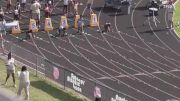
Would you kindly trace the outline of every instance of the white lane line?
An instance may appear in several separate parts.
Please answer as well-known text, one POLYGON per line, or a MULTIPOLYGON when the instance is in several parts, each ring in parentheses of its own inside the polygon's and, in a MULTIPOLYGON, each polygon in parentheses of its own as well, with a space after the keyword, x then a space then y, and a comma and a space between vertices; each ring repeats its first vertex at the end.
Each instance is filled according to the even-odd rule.
MULTIPOLYGON (((133 59, 128 59, 136 63, 146 67, 154 71, 157 71, 157 69, 154 69, 154 68, 144 64, 133 59)), ((159 70, 158 69, 158 71, 159 71, 159 70)))
MULTIPOLYGON (((95 61, 92 61, 93 63, 98 65, 111 71, 115 73, 112 74, 116 73, 120 75, 122 75, 122 73, 114 69, 108 67, 95 61)), ((112 75, 108 73, 108 75, 111 75, 112 77, 112 75)))
POLYGON ((48 44, 50 44, 50 42, 42 38, 35 36, 35 39, 42 41, 48 44))
MULTIPOLYGON (((143 73, 136 73, 138 74, 133 74, 133 76, 151 76, 149 74, 143 73)), ((129 78, 131 76, 127 75, 120 75, 116 76, 113 77, 117 78, 121 78, 128 77, 129 78)), ((111 77, 103 76, 98 78, 96 78, 100 80, 111 79, 111 77)), ((168 72, 157 71, 155 72, 150 73, 152 74, 165 74, 168 72)), ((180 72, 180 70, 172 70, 170 71, 167 73, 171 72, 171 73, 176 72, 180 72)))
POLYGON ((84 39, 76 37, 75 35, 71 35, 70 37, 74 38, 80 41, 86 41, 84 39))
POLYGON ((177 60, 166 56, 164 56, 165 58, 176 62, 179 63, 180 63, 180 61, 177 60))
POLYGON ((117 54, 112 51, 104 48, 96 44, 94 44, 94 46, 106 51, 113 54, 117 54))
MULTIPOLYGON (((111 35, 110 35, 107 33, 103 34, 105 35, 106 35, 112 38, 119 40, 121 42, 123 40, 115 36, 111 35)), ((100 33, 102 34, 104 33, 100 33)))
POLYGON ((67 52, 77 56, 80 57, 78 54, 66 49, 61 47, 62 46, 58 46, 58 48, 63 50, 67 52))
MULTIPOLYGON (((89 34, 89 36, 91 36, 92 38, 98 39, 100 41, 104 42, 104 40, 103 39, 100 39, 98 37, 93 36, 93 35, 89 34)), ((88 35, 88 34, 87 34, 88 35)))
POLYGON ((79 48, 88 52, 94 55, 99 55, 97 53, 93 52, 92 52, 89 50, 77 45, 73 45, 79 48))
MULTIPOLYGON (((40 66, 30 61, 28 61, 28 60, 21 57, 15 54, 12 55, 16 55, 14 56, 24 61, 28 62, 28 63, 33 65, 36 66, 42 70, 46 71, 45 70, 45 68, 43 68, 40 66)), ((42 74, 44 74, 43 72, 42 74)), ((29 66, 28 65, 28 67, 29 67, 29 66)))
MULTIPOLYGON (((174 68, 164 63, 161 63, 160 61, 153 59, 149 57, 146 58, 149 59, 149 60, 157 63, 163 65, 172 69, 172 70, 176 68, 174 68)), ((164 71, 166 71, 165 69, 164 71)))
MULTIPOLYGON (((172 48, 168 46, 165 42, 160 39, 158 35, 154 32, 150 22, 149 23, 150 29, 151 29, 158 40, 166 47, 172 52, 176 55, 179 56, 180 56, 180 54, 179 54, 172 49, 170 49, 172 48)), ((180 68, 179 66, 168 60, 162 56, 162 55, 155 51, 151 48, 149 48, 153 51, 159 56, 171 64, 178 68, 180 68)), ((146 45, 149 47, 147 44, 146 45)))
MULTIPOLYGON (((50 51, 46 49, 39 46, 38 45, 39 48, 49 53, 61 58, 61 56, 57 55, 57 54, 50 51)), ((24 41, 30 45, 34 46, 35 45, 30 42, 26 41, 24 41)), ((13 35, 11 35, 11 36, 17 38, 13 35)), ((23 47, 23 49, 24 49, 24 48, 23 47)), ((26 50, 27 50, 27 49, 26 48, 26 50)), ((29 52, 30 52, 30 51, 29 50, 29 52)), ((33 52, 33 54, 34 54, 34 53, 33 52)))
MULTIPOLYGON (((131 18, 132 25, 135 32, 137 36, 141 39, 141 38, 138 34, 135 28, 134 29, 134 24, 133 19, 135 10, 133 10, 131 18)), ((175 88, 177 88, 177 87, 171 84, 166 81, 163 80, 153 75, 151 75, 163 82, 175 88)), ((170 96, 174 97, 178 99, 180 99, 179 97, 173 95, 168 93, 161 90, 160 91, 170 96)), ((146 60, 142 55, 138 53, 140 56, 146 60)), ((158 66, 149 61, 149 62, 158 67, 158 66)), ((140 0, 138 4, 143 1, 141 0, 140 0)), ((152 86, 153 87, 154 89, 154 86, 152 86)), ((173 75, 172 73, 171 75, 173 75)), ((148 61, 148 60, 147 59, 147 61, 148 61)), ((157 89, 158 89, 159 88, 157 88, 157 89)), ((179 89, 179 88, 178 87, 178 89, 179 89)), ((155 88, 156 88, 156 87, 155 87, 155 88)))
POLYGON ((168 49, 163 47, 156 44, 154 44, 151 42, 145 42, 151 45, 162 49, 167 51, 168 49))
POLYGON ((146 48, 145 48, 133 43, 127 42, 129 44, 139 48, 147 51, 152 53, 152 51, 151 51, 146 48))
MULTIPOLYGON (((130 35, 127 33, 120 33, 123 34, 129 37, 136 39, 139 39, 137 37, 130 35)), ((118 32, 120 32, 119 30, 118 32)))
MULTIPOLYGON (((138 73, 141 73, 139 71, 134 69, 130 67, 125 65, 126 64, 121 64, 121 63, 111 59, 111 61, 122 66, 134 71, 138 73)), ((120 67, 119 66, 119 68, 120 68, 120 67)))
POLYGON ((115 46, 121 48, 121 49, 131 53, 135 53, 134 52, 125 48, 115 44, 111 43, 112 46, 115 46))
POLYGON ((86 67, 78 63, 74 62, 75 65, 79 66, 88 70, 89 71, 91 71, 100 76, 106 76, 98 72, 93 70, 93 69, 86 67))

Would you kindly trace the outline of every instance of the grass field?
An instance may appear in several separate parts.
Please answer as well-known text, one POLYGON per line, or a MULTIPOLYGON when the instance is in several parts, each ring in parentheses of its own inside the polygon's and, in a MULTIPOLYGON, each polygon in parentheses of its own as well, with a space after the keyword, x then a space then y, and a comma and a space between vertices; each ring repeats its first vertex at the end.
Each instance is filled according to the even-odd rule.
MULTIPOLYGON (((30 78, 31 82, 30 91, 30 101, 86 101, 76 97, 73 93, 68 92, 68 93, 60 89, 60 87, 59 87, 54 84, 53 84, 49 81, 39 77, 35 76, 31 70, 30 78)), ((6 75, 6 69, 4 61, 0 59, 0 82, 1 86, 9 89, 16 93, 18 88, 18 83, 19 83, 17 79, 17 73, 16 76, 16 82, 17 88, 13 88, 12 85, 13 85, 12 78, 9 78, 8 82, 6 86, 2 85, 4 82, 6 75)), ((20 70, 18 67, 16 71, 20 71, 20 70)))
POLYGON ((175 14, 173 20, 174 20, 175 28, 176 31, 179 37, 180 37, 180 25, 178 29, 178 27, 176 27, 176 23, 179 21, 180 21, 180 0, 179 1, 176 5, 176 9, 175 14))

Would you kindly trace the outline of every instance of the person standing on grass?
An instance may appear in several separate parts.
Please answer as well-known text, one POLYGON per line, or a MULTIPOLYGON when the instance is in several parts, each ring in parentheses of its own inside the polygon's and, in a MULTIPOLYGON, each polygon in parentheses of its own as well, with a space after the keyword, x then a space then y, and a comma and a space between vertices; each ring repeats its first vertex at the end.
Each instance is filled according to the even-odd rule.
POLYGON ((25 100, 28 100, 29 101, 29 91, 30 83, 29 76, 29 72, 27 71, 27 67, 26 66, 22 66, 21 70, 22 71, 18 73, 19 79, 20 80, 19 84, 19 88, 17 94, 19 96, 21 96, 21 93, 24 88, 25 91, 25 100))
POLYGON ((7 67, 7 77, 6 78, 4 86, 5 85, 7 84, 7 80, 9 79, 10 75, 12 75, 14 85, 12 86, 16 87, 15 80, 15 66, 16 68, 15 64, 15 60, 16 59, 12 58, 11 53, 11 51, 8 55, 8 59, 6 67, 7 67))

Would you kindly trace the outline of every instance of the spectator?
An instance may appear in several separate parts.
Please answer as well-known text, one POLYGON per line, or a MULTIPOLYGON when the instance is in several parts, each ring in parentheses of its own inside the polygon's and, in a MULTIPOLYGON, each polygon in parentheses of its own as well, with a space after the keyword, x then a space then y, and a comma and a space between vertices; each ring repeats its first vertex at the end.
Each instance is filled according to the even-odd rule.
POLYGON ((101 93, 100 88, 96 86, 94 90, 94 93, 95 101, 101 101, 101 93))
POLYGON ((10 75, 12 75, 14 85, 12 86, 16 87, 15 80, 15 61, 13 57, 12 59, 11 53, 11 51, 8 55, 8 59, 6 67, 7 67, 7 75, 5 83, 6 86, 7 82, 7 81, 10 75))
POLYGON ((26 5, 26 0, 21 0, 22 11, 25 11, 26 5))
POLYGON ((38 27, 40 28, 40 10, 41 6, 39 2, 35 0, 32 4, 30 8, 31 12, 32 18, 36 20, 37 22, 38 27))
POLYGON ((11 6, 12 4, 11 0, 7 0, 7 7, 6 8, 8 13, 10 13, 11 6))
POLYGON ((64 0, 64 2, 63 11, 64 15, 68 13, 69 0, 64 0))
POLYGON ((0 9, 0 20, 3 20, 4 18, 4 12, 2 6, 0 9))
POLYGON ((45 10, 44 8, 45 14, 46 19, 47 18, 50 17, 51 14, 49 13, 51 13, 50 8, 47 3, 46 5, 45 3, 45 10))
POLYGON ((78 21, 78 34, 79 32, 84 33, 84 19, 80 14, 80 19, 78 21))
POLYGON ((19 79, 20 80, 19 84, 19 88, 17 94, 19 96, 21 96, 21 93, 24 88, 25 91, 25 96, 26 94, 25 99, 25 100, 29 100, 29 89, 30 83, 29 76, 29 72, 27 71, 27 67, 26 66, 22 66, 21 70, 22 71, 18 73, 19 79))

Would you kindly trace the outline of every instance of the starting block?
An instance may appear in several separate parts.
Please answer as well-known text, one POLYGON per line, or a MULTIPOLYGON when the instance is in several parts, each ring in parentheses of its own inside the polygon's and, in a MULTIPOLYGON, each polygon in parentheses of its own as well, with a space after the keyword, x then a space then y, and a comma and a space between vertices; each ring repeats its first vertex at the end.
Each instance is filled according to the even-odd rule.
POLYGON ((30 19, 29 30, 32 30, 32 32, 38 32, 38 29, 36 24, 36 20, 34 19, 30 19))
POLYGON ((78 28, 78 20, 80 19, 80 15, 76 15, 75 18, 74 22, 75 20, 74 25, 75 26, 73 27, 78 28))
POLYGON ((45 24, 44 29, 46 32, 52 31, 53 29, 51 18, 46 18, 45 20, 45 24))
POLYGON ((61 16, 60 26, 65 26, 63 27, 68 28, 69 26, 67 21, 67 17, 65 16, 61 16))
POLYGON ((12 28, 12 34, 20 34, 21 32, 20 26, 19 25, 19 21, 17 21, 17 25, 13 27, 12 28))
POLYGON ((99 25, 98 18, 97 20, 97 15, 95 14, 91 14, 90 22, 90 26, 93 27, 95 27, 99 25))

